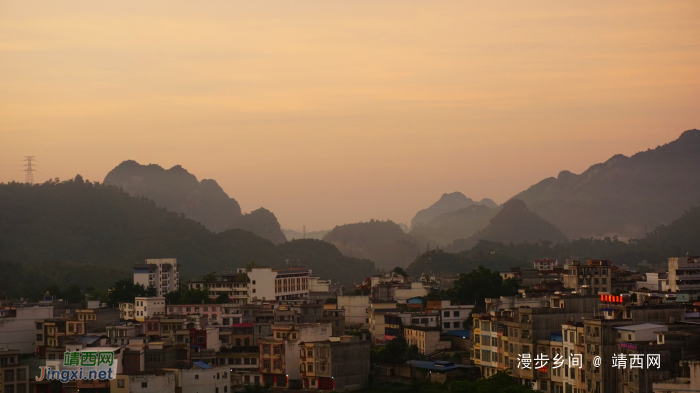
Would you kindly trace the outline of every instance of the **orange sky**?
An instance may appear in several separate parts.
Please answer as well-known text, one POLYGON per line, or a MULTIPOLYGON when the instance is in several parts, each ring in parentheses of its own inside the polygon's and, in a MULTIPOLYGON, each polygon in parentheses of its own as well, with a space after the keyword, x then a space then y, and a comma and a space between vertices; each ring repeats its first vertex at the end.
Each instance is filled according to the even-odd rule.
POLYGON ((0 181, 23 180, 24 174, 6 166, 25 155, 36 155, 41 165, 37 180, 50 175, 66 178, 79 174, 100 182, 111 168, 126 159, 169 167, 179 163, 200 178, 215 178, 246 212, 262 206, 274 211, 284 228, 315 230, 375 218, 406 222, 445 192, 460 191, 475 199, 489 197, 500 203, 537 181, 566 169, 577 173, 617 153, 630 154, 674 140, 684 130, 700 126, 700 1, 554 2, 301 1, 238 2, 234 1, 45 1, 3 0, 0 4, 0 161, 0 181))

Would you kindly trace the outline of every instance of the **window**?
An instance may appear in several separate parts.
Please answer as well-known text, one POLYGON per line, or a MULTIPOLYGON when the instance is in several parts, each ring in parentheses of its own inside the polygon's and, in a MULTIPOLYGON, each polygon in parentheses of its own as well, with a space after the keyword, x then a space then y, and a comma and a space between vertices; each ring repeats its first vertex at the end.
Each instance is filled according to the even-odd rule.
POLYGON ((43 335, 41 334, 37 334, 36 339, 36 341, 43 341, 43 335))
POLYGON ((450 316, 450 312, 448 311, 444 311, 443 315, 444 317, 448 317, 450 316))
POLYGON ((269 369, 270 367, 270 362, 266 360, 263 363, 263 368, 265 369, 269 369))
POLYGON ((268 346, 264 346, 263 349, 263 354, 268 355, 270 354, 270 347, 268 346))
POLYGON ((446 329, 450 328, 450 324, 449 322, 445 322, 444 324, 443 322, 443 327, 446 329))
POLYGON ((280 351, 280 347, 276 347, 278 346, 274 347, 274 353, 275 355, 279 355, 281 353, 280 351))
POLYGON ((124 379, 118 379, 118 388, 124 388, 125 386, 124 379))
POLYGON ((141 383, 141 387, 143 388, 147 388, 148 386, 147 381, 146 383, 145 381, 141 383))
POLYGON ((280 369, 280 363, 279 361, 275 361, 274 364, 274 369, 280 369))
POLYGON ((311 384, 312 386, 316 386, 316 379, 312 379, 311 384))
POLYGON ((460 317, 460 311, 454 311, 453 313, 453 317, 460 317))
POLYGON ((313 370, 313 363, 309 363, 307 366, 307 371, 308 371, 312 372, 313 370))
POLYGON ((198 380, 199 379, 199 375, 197 374, 195 374, 195 380, 198 380))
POLYGON ((39 322, 37 322, 36 325, 36 330, 42 330, 43 326, 43 324, 39 322))

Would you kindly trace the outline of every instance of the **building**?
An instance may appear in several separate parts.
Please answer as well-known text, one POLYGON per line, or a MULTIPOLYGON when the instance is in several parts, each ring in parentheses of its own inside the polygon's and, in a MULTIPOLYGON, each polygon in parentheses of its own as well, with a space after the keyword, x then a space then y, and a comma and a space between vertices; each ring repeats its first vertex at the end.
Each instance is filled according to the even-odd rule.
POLYGON ((114 379, 110 380, 110 393, 175 393, 176 384, 175 373, 160 370, 155 372, 135 374, 118 374, 114 379))
POLYGON ((646 273, 645 281, 640 281, 636 282, 636 289, 640 289, 645 288, 651 291, 661 291, 665 292, 663 283, 668 281, 668 274, 666 273, 650 272, 652 273, 646 273))
POLYGON ((426 296, 429 292, 429 287, 425 286, 422 282, 418 281, 419 282, 411 282, 408 288, 403 287, 395 289, 394 294, 396 302, 400 304, 406 304, 408 300, 412 298, 426 296))
POLYGON ((441 334, 439 328, 433 327, 407 326, 409 327, 404 327, 404 336, 409 346, 416 345, 421 353, 429 356, 436 352, 451 348, 451 341, 441 341, 440 338, 441 334))
POLYGON ((109 345, 117 347, 128 345, 129 339, 140 335, 144 333, 143 324, 127 322, 124 322, 111 326, 106 327, 106 335, 108 339, 109 345))
POLYGON ((330 293, 331 280, 323 280, 318 277, 309 277, 309 292, 325 293, 330 293))
POLYGON ((324 307, 319 323, 326 323, 331 325, 332 329, 332 336, 337 337, 344 335, 346 326, 345 323, 345 310, 339 310, 335 308, 326 308, 324 307))
POLYGON ((535 259, 534 262, 534 269, 541 271, 547 271, 552 270, 558 267, 558 261, 555 259, 551 259, 545 258, 543 259, 535 259))
POLYGON ((370 307, 370 300, 369 296, 337 296, 337 308, 345 310, 346 328, 351 329, 359 329, 363 327, 367 327, 369 323, 368 311, 370 307))
POLYGON ((301 359, 300 366, 303 388, 314 390, 350 391, 362 389, 367 387, 370 373, 370 353, 368 341, 361 341, 355 336, 343 336, 322 341, 306 342, 299 345, 301 359))
POLYGON ((158 296, 162 296, 167 293, 175 291, 179 289, 179 272, 177 262, 175 258, 168 258, 164 259, 147 259, 145 263, 139 263, 134 265, 134 283, 143 285, 145 288, 152 287, 156 288, 158 296))
POLYGON ((166 369, 165 371, 175 374, 175 393, 198 393, 202 392, 219 393, 229 393, 230 385, 230 369, 226 368, 215 368, 203 362, 195 361, 190 369, 166 369))
POLYGON ((181 304, 176 305, 168 305, 166 308, 166 313, 168 316, 187 315, 200 315, 206 318, 207 321, 211 324, 222 324, 223 322, 220 317, 224 313, 223 305, 215 304, 181 304))
POLYGON ((700 361, 695 360, 693 361, 689 361, 681 362, 681 365, 685 370, 683 377, 677 377, 659 382, 653 384, 653 393, 700 393, 700 361))
POLYGON ((29 367, 26 365, 20 365, 19 354, 20 356, 20 350, 16 350, 4 348, 0 348, 0 392, 7 393, 25 393, 29 392, 29 367))
POLYGON ((451 299, 443 299, 441 300, 428 300, 426 306, 426 311, 436 310, 440 316, 440 325, 443 331, 444 332, 448 331, 465 329, 465 325, 474 306, 461 304, 451 299))
MULTIPOLYGON (((19 353, 35 353, 35 343, 37 339, 35 326, 36 321, 52 317, 54 311, 52 306, 36 306, 32 307, 7 307, 0 309, 0 348, 12 348, 21 352, 19 353)), ((42 342, 44 337, 40 337, 42 342)), ((43 330, 40 334, 44 334, 43 330)))
POLYGON ((250 281, 245 269, 239 269, 238 273, 224 273, 219 275, 217 281, 210 282, 200 281, 193 281, 188 284, 189 289, 208 289, 210 298, 215 299, 223 294, 227 296, 232 304, 248 304, 250 295, 250 281))
POLYGON ((272 326, 273 337, 260 341, 260 360, 259 371, 263 377, 263 385, 280 388, 288 388, 299 389, 302 385, 300 366, 301 356, 299 348, 300 343, 319 341, 324 341, 331 337, 332 331, 331 326, 327 324, 302 324, 298 325, 272 326))
POLYGON ((588 260, 585 266, 578 261, 574 261, 569 264, 569 269, 563 277, 565 286, 579 292, 581 291, 582 287, 586 286, 590 287, 593 294, 604 293, 612 293, 612 260, 588 260))
POLYGON ((126 321, 131 320, 135 320, 135 304, 132 302, 120 302, 119 305, 120 315, 120 319, 126 321))
POLYGON ((700 256, 687 256, 683 257, 674 257, 668 259, 668 284, 671 292, 683 292, 691 294, 695 299, 700 292, 700 256))
POLYGON ((158 297, 136 297, 135 300, 134 314, 137 321, 142 322, 146 319, 155 317, 166 316, 165 297, 160 296, 158 297))
POLYGON ((250 291, 249 295, 251 301, 256 299, 267 300, 283 300, 296 299, 308 297, 309 293, 309 279, 312 270, 303 268, 274 270, 270 268, 253 268, 247 274, 250 281, 250 291))

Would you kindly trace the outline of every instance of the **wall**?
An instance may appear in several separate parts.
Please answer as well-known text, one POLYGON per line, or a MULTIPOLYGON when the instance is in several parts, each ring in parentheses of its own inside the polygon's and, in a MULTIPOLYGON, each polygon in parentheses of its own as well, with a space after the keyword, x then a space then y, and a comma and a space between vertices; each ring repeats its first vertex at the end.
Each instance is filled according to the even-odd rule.
POLYGON ((368 316, 367 311, 370 306, 369 296, 338 296, 337 301, 337 305, 338 309, 345 309, 345 314, 346 326, 351 327, 358 325, 358 327, 363 327, 367 325, 367 320, 368 316))
POLYGON ((53 317, 53 306, 36 306, 34 307, 18 307, 16 310, 16 316, 0 318, 0 347, 20 350, 21 353, 34 353, 35 349, 34 345, 35 341, 35 320, 53 317))

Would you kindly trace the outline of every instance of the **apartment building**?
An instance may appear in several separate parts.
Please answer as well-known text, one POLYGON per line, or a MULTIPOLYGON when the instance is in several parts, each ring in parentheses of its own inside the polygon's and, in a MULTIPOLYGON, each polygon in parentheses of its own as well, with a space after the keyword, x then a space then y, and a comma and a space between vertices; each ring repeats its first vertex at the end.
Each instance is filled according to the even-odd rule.
POLYGON ((250 281, 244 268, 235 273, 223 273, 218 276, 216 281, 212 282, 198 281, 192 281, 187 285, 191 289, 208 289, 210 298, 215 299, 223 294, 227 296, 232 304, 248 304, 250 296, 250 281))
POLYGON ((343 336, 322 341, 306 342, 299 345, 300 355, 300 366, 302 382, 304 389, 316 390, 351 391, 362 389, 368 386, 370 370, 369 358, 370 346, 368 341, 360 341, 358 337, 352 336, 343 336))
POLYGON ((370 308, 370 296, 337 296, 337 308, 340 309, 345 310, 346 327, 350 329, 360 329, 369 325, 369 318, 368 311, 370 308))
POLYGON ((134 283, 142 285, 147 288, 151 286, 157 289, 157 296, 163 296, 168 293, 179 289, 179 272, 177 262, 175 258, 166 258, 164 259, 147 259, 145 263, 139 263, 135 264, 133 269, 134 273, 134 283))
POLYGON ((421 353, 426 355, 430 355, 438 351, 439 351, 451 348, 451 341, 441 341, 440 338, 441 335, 440 328, 435 327, 406 326, 403 330, 404 336, 409 346, 416 345, 421 353))
POLYGON ((542 258, 544 259, 535 259, 534 262, 534 269, 538 270, 539 271, 547 271, 552 270, 558 267, 559 267, 558 262, 556 259, 542 258))
POLYGON ((105 331, 109 345, 118 347, 128 345, 129 339, 145 333, 144 332, 144 327, 142 323, 123 322, 115 325, 106 327, 105 331))
POLYGON ((11 392, 18 393, 29 393, 29 367, 26 365, 20 365, 19 356, 21 351, 16 349, 0 348, 0 392, 7 393, 11 392))
POLYGON ((272 327, 272 338, 260 340, 260 360, 259 371, 263 376, 263 384, 279 388, 290 388, 299 389, 302 385, 301 373, 299 365, 301 360, 299 347, 300 343, 328 340, 332 333, 331 325, 326 324, 302 324, 298 325, 276 325, 272 327))
POLYGON ((653 393, 700 393, 700 360, 694 360, 681 362, 681 367, 688 371, 683 373, 683 376, 676 377, 655 383, 653 383, 653 393))
POLYGON ((312 270, 304 268, 274 270, 270 268, 253 268, 247 274, 250 281, 250 289, 249 296, 251 301, 255 299, 268 300, 286 300, 304 298, 309 296, 309 279, 312 270))
POLYGON ((440 317, 439 322, 443 332, 458 330, 461 330, 465 328, 465 322, 468 318, 474 306, 470 305, 460 304, 454 300, 450 299, 444 299, 440 300, 428 300, 426 306, 426 311, 430 312, 434 310, 437 312, 440 317))
POLYGON ((207 321, 211 324, 221 324, 222 321, 220 317, 224 312, 223 305, 215 304, 180 304, 176 305, 168 305, 166 308, 166 315, 170 316, 185 315, 200 315, 206 318, 207 321))
POLYGON ((604 293, 608 293, 612 294, 612 260, 588 260, 585 265, 578 261, 572 261, 568 266, 568 270, 563 276, 564 284, 567 288, 571 288, 575 291, 580 292, 585 285, 590 289, 592 294, 604 293))
POLYGON ((45 331, 37 332, 35 328, 37 321, 53 317, 53 306, 34 306, 32 307, 10 307, 0 308, 0 348, 12 348, 21 352, 19 353, 34 353, 38 341, 42 346, 45 338, 45 331), (36 335, 41 333, 41 337, 36 335))
POLYGON ((122 302, 118 303, 120 314, 120 319, 124 321, 135 320, 135 304, 132 302, 122 302))
POLYGON ((683 257, 673 257, 668 259, 668 284, 671 292, 682 292, 691 294, 695 299, 700 293, 700 256, 687 256, 683 257))
POLYGON ((158 317, 166 315, 165 297, 160 296, 156 297, 135 297, 134 316, 134 320, 141 322, 148 318, 158 317))

